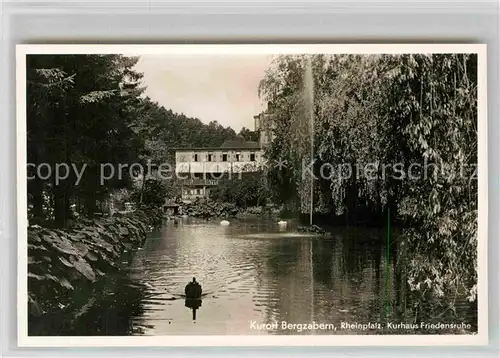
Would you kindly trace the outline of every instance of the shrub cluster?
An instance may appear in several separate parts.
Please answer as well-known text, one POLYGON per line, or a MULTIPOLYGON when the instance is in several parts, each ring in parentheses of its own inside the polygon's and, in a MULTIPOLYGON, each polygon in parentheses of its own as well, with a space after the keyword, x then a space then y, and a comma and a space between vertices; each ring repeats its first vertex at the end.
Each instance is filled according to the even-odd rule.
POLYGON ((36 225, 28 227, 28 294, 29 314, 39 316, 44 313, 51 310, 64 307, 70 303, 75 291, 79 291, 87 287, 89 283, 94 283, 110 271, 118 267, 120 256, 126 251, 133 250, 143 245, 146 235, 145 215, 141 211, 130 215, 117 215, 107 218, 81 220, 68 229, 48 229, 36 225))

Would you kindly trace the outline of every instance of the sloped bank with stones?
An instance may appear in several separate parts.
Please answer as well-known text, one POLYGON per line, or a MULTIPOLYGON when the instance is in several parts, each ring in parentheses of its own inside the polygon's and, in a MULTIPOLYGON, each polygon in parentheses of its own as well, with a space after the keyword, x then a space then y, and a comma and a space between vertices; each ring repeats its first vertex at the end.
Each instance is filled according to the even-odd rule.
POLYGON ((98 288, 98 283, 108 274, 119 269, 122 256, 126 253, 132 252, 143 245, 145 241, 149 220, 146 213, 137 212, 126 215, 116 215, 112 217, 92 220, 83 220, 66 229, 51 229, 38 226, 29 226, 28 231, 28 316, 33 319, 41 318, 48 314, 63 310, 77 310, 83 306, 98 288))

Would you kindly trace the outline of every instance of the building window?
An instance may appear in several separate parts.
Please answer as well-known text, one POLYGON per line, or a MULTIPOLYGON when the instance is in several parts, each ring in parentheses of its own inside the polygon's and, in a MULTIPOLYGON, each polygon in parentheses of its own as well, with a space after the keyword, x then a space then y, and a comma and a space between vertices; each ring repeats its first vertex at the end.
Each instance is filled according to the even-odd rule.
POLYGON ((255 160, 256 162, 256 157, 255 153, 250 153, 250 161, 254 162, 255 160))
POLYGON ((197 162, 198 160, 198 154, 194 154, 194 161, 197 162))
POLYGON ((222 154, 222 161, 225 162, 228 160, 228 157, 227 153, 223 153, 225 154, 222 154))
POLYGON ((236 161, 238 161, 239 162, 241 158, 241 154, 240 153, 236 153, 235 157, 236 155, 236 161))
POLYGON ((208 162, 212 162, 213 156, 213 154, 209 153, 207 157, 208 162))

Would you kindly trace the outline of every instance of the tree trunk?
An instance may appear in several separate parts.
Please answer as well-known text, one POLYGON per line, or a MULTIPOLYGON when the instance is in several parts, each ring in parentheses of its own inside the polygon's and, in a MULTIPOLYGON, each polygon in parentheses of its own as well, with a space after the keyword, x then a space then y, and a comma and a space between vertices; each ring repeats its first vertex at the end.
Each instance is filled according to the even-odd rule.
POLYGON ((44 200, 43 193, 43 181, 38 178, 33 178, 29 183, 30 192, 31 196, 31 203, 33 206, 32 210, 32 214, 33 218, 39 220, 44 218, 43 207, 44 200))
POLYGON ((88 218, 93 218, 94 216, 94 214, 97 210, 96 199, 94 193, 89 193, 85 198, 84 204, 85 208, 85 211, 88 218))
POLYGON ((139 203, 142 204, 143 202, 143 198, 145 187, 146 177, 144 173, 143 174, 141 186, 140 196, 139 203))
POLYGON ((66 187, 59 186, 54 188, 54 211, 55 223, 56 227, 66 227, 68 223, 69 215, 69 197, 68 192, 66 187))

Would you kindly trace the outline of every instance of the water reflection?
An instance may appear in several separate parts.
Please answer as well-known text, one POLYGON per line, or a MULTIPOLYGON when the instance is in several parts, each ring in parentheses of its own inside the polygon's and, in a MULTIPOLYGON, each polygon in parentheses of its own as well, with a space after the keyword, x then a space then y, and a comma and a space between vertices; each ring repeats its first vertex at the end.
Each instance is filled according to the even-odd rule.
MULTIPOLYGON (((63 332, 78 334, 107 335, 116 334, 122 335, 271 334, 380 334, 385 332, 356 330, 344 331, 318 330, 305 330, 300 332, 278 328, 271 330, 256 329, 255 324, 274 324, 285 321, 293 324, 314 322, 339 324, 343 322, 385 322, 389 316, 393 319, 403 319, 396 306, 399 287, 395 279, 394 262, 385 258, 384 232, 369 229, 337 228, 329 238, 315 238, 290 235, 294 228, 293 223, 289 224, 284 235, 274 221, 233 221, 230 226, 222 227, 216 222, 188 220, 167 224, 162 231, 151 236, 142 250, 137 252, 128 268, 122 270, 118 285, 113 285, 113 294, 93 305, 63 332), (203 285, 203 308, 201 300, 186 300, 184 294, 184 286, 193 276, 203 285), (245 234, 268 233, 264 235, 245 236, 245 234), (186 308, 190 309, 192 314, 187 314, 186 308)), ((475 317, 462 315, 459 320, 474 321, 475 317)))
POLYGON ((108 275, 104 280, 95 286, 93 291, 78 291, 74 293, 72 300, 73 304, 57 312, 47 314, 38 319, 31 317, 28 325, 29 335, 42 336, 54 335, 63 336, 98 336, 102 335, 123 336, 134 334, 143 334, 154 326, 147 323, 140 325, 135 324, 134 317, 145 315, 146 311, 156 309, 149 304, 154 302, 154 297, 148 288, 129 279, 127 275, 118 273, 108 275))
POLYGON ((200 308, 202 304, 202 300, 200 299, 186 299, 185 302, 185 306, 191 309, 192 311, 192 317, 193 321, 196 321, 196 310, 200 308))

